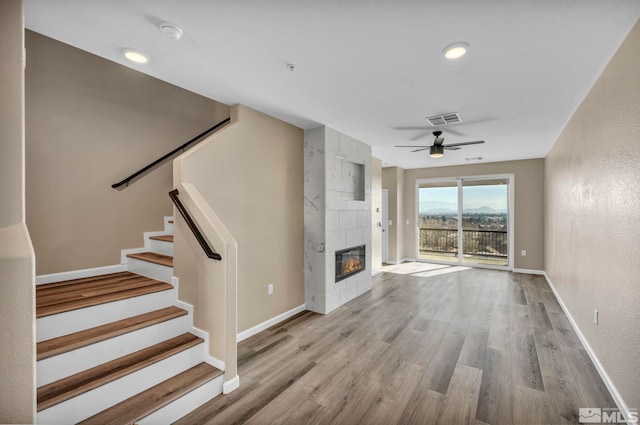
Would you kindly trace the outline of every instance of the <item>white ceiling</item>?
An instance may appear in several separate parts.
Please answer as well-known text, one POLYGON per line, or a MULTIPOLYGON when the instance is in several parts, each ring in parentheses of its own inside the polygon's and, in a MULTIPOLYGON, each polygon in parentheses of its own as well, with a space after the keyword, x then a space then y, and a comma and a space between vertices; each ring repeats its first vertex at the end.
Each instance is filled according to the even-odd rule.
POLYGON ((483 162, 544 157, 560 132, 640 15, 640 0, 459 0, 453 1, 365 0, 189 0, 25 0, 26 27, 32 30, 216 100, 229 104, 241 103, 307 129, 323 123, 373 146, 374 155, 382 159, 384 164, 412 168, 464 164, 466 157, 483 156, 483 162), (409 153, 409 149, 394 148, 396 144, 431 144, 433 137, 424 117, 449 112, 460 112, 464 122, 443 128, 446 143, 482 139, 487 143, 447 152, 443 159, 431 159, 426 152, 409 153), (441 52, 446 45, 463 40, 471 45, 468 55, 456 61, 445 60, 441 52), (151 60, 147 65, 132 65, 120 53, 126 46, 149 53, 151 60), (157 25, 167 20, 185 30, 182 39, 176 42, 162 36, 157 25), (286 63, 295 63, 295 72, 288 71, 286 63), (446 134, 449 127, 459 134, 446 134))

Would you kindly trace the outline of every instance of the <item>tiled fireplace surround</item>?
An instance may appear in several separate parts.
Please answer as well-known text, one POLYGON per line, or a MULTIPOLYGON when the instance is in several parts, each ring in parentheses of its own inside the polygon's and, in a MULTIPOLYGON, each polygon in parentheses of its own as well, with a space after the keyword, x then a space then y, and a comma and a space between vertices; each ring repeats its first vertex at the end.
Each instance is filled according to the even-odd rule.
POLYGON ((305 288, 306 308, 313 311, 326 314, 371 289, 371 168, 372 164, 371 147, 333 129, 324 126, 305 131, 304 143, 305 249, 305 288), (339 282, 335 283, 335 251, 357 246, 366 244, 365 271, 346 278, 339 282))

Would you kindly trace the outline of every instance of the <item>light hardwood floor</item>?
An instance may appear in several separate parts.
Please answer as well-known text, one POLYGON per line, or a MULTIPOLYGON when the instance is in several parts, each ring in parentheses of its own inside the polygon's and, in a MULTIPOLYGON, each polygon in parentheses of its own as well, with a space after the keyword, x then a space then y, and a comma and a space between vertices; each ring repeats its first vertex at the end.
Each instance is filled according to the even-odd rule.
POLYGON ((221 395, 180 420, 178 424, 385 424, 472 424, 476 425, 537 424, 577 424, 579 407, 616 407, 614 403, 543 277, 490 270, 438 267, 426 272, 417 266, 408 265, 376 276, 372 290, 326 316, 305 312, 238 344, 240 388, 227 395, 221 395))

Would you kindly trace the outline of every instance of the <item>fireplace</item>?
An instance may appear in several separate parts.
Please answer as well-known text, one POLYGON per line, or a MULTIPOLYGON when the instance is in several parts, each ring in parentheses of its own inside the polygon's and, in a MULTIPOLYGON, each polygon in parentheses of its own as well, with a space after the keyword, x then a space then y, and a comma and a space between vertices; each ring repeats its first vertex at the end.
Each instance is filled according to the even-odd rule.
POLYGON ((353 247, 335 252, 335 281, 336 283, 360 272, 365 270, 365 245, 360 245, 362 246, 353 247))

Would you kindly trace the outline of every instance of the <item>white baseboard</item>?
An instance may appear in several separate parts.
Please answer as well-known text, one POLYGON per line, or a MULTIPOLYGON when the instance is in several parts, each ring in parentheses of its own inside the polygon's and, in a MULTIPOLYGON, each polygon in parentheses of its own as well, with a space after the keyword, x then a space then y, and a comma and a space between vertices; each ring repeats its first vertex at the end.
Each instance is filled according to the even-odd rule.
POLYGON ((36 285, 44 284, 82 278, 127 271, 126 265, 122 264, 114 265, 78 270, 36 276, 36 285))
POLYGON ((372 277, 376 276, 376 275, 380 274, 385 270, 381 269, 377 269, 377 270, 372 271, 372 277))
POLYGON ((223 385, 223 394, 228 394, 233 391, 239 387, 239 377, 240 376, 236 375, 234 377, 229 380, 224 382, 223 385))
MULTIPOLYGON (((205 340, 205 361, 209 364, 223 371, 226 370, 225 362, 210 355, 209 338, 209 333, 193 325, 193 311, 194 309, 192 305, 177 299, 174 305, 185 310, 188 312, 189 322, 189 332, 205 340)), ((175 277, 173 279, 174 286, 178 285, 179 279, 175 277)))
POLYGON ((638 423, 630 420, 631 416, 630 414, 631 411, 625 402, 600 361, 595 353, 590 346, 586 338, 582 333, 580 329, 548 275, 544 270, 543 275, 572 326, 575 332, 592 361, 601 378, 605 384, 618 408, 624 416, 628 423, 633 425, 638 423))
POLYGON ((266 329, 301 312, 305 310, 305 304, 304 304, 272 318, 257 325, 251 328, 241 332, 237 334, 237 342, 244 340, 266 329))
POLYGON ((528 269, 514 268, 512 272, 526 274, 540 275, 544 276, 545 274, 546 273, 542 270, 528 269))
POLYGON ((413 258, 404 258, 398 261, 386 260, 388 261, 383 261, 383 264, 393 265, 397 265, 406 262, 412 262, 417 261, 413 258))

